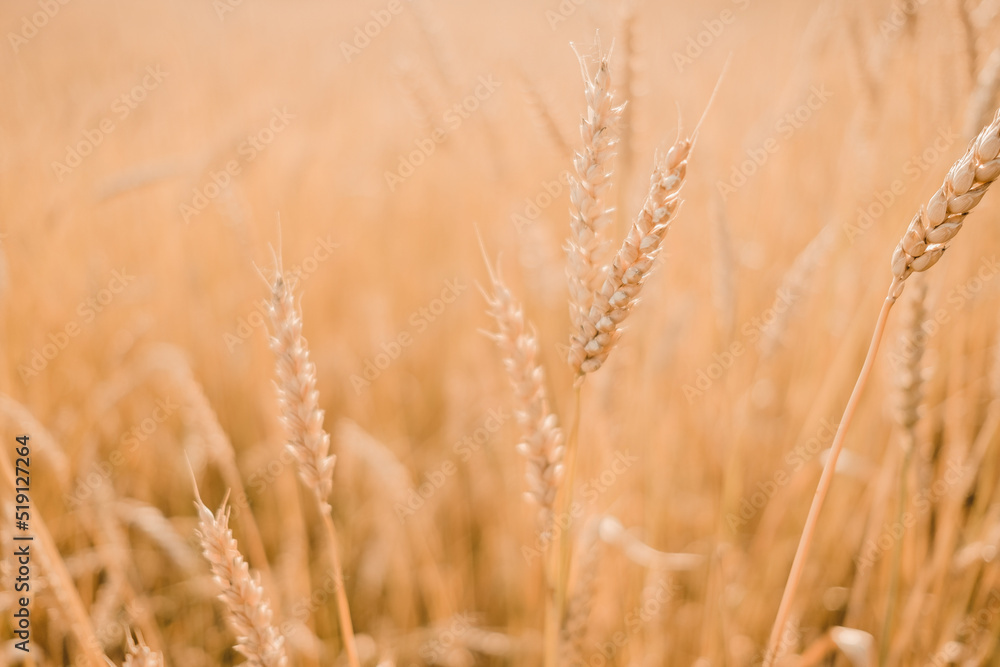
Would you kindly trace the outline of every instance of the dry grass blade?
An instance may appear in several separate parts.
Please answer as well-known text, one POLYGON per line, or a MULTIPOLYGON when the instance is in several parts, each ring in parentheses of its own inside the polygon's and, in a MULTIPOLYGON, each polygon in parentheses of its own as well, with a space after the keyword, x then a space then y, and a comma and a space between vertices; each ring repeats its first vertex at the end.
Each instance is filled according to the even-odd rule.
POLYGON ((197 531, 203 550, 203 555, 209 563, 214 579, 221 588, 219 595, 226 607, 230 624, 237 637, 236 649, 247 658, 247 664, 253 667, 284 667, 287 663, 283 639, 273 624, 271 607, 257 576, 251 574, 247 563, 241 553, 228 525, 229 509, 225 500, 214 515, 202 502, 195 483, 196 506, 199 516, 199 527, 197 531))
POLYGON ((7 395, 0 394, 0 413, 19 424, 26 432, 31 434, 33 448, 44 458, 49 462, 56 474, 58 483, 62 486, 68 486, 70 481, 69 472, 69 465, 65 453, 48 430, 39 422, 28 408, 7 395))
MULTIPOLYGON (((35 548, 29 548, 32 554, 37 556, 49 580, 51 588, 61 609, 68 618, 71 633, 79 644, 81 657, 92 667, 105 667, 107 659, 95 634, 93 625, 78 591, 54 540, 41 514, 36 511, 31 515, 31 527, 35 548)), ((0 456, 0 476, 6 493, 10 494, 9 498, 14 498, 17 486, 14 472, 5 451, 0 456)))

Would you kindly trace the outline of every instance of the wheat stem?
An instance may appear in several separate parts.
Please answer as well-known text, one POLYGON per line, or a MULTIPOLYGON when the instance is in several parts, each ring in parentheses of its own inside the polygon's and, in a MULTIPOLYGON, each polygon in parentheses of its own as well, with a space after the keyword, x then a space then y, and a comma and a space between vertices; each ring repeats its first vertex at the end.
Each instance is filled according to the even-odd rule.
POLYGON ((564 455, 564 477, 559 495, 557 495, 552 530, 559 530, 554 550, 549 544, 547 558, 549 563, 547 580, 548 588, 548 601, 545 628, 545 667, 554 667, 557 663, 562 620, 566 604, 567 585, 571 551, 569 535, 570 529, 570 508, 576 468, 575 463, 578 449, 581 396, 581 385, 574 386, 573 417, 564 455))
POLYGON ((884 331, 889 313, 902 287, 902 280, 894 278, 881 308, 865 360, 841 419, 807 517, 794 558, 767 647, 764 660, 764 667, 770 667, 774 662, 779 642, 786 625, 818 522, 819 515, 833 479, 837 461, 845 440, 847 429, 851 422, 872 369, 884 331))

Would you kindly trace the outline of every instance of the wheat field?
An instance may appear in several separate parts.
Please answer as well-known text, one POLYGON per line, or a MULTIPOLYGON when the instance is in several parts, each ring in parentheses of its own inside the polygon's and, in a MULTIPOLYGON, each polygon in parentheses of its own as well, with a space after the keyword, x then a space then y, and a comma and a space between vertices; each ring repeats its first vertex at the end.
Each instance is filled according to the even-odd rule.
POLYGON ((0 5, 0 424, 0 665, 317 665, 852 666, 1000 665, 1000 195, 987 192, 1000 173, 1000 3, 995 0, 722 0, 699 3, 586 0, 528 2, 220 0, 132 3, 108 0, 10 0, 0 5))

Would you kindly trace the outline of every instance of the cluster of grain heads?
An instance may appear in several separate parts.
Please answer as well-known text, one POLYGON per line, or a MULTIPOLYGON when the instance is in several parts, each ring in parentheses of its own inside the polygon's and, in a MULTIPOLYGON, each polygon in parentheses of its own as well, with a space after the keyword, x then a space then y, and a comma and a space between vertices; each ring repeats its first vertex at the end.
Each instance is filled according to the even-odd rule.
POLYGON ((504 283, 498 269, 494 271, 487 261, 491 284, 490 294, 483 290, 491 314, 497 325, 497 332, 486 332, 498 345, 503 355, 503 363, 514 392, 514 413, 519 426, 521 439, 517 448, 527 461, 527 497, 539 506, 541 524, 546 532, 551 525, 553 508, 563 473, 563 439, 556 415, 550 409, 546 394, 545 373, 538 359, 539 343, 533 327, 526 323, 522 307, 504 283))
POLYGON ((123 667, 164 667, 164 661, 161 654, 150 649, 145 643, 140 633, 137 639, 134 639, 130 631, 127 635, 126 657, 123 667))
POLYGON ((981 131, 963 156, 950 169, 943 184, 913 218, 892 256, 892 272, 895 279, 890 294, 894 299, 901 294, 905 279, 914 272, 925 271, 936 263, 943 254, 947 243, 959 232, 966 216, 981 200, 987 190, 1000 174, 1000 110, 990 124, 981 131))
POLYGON ((650 272, 670 225, 680 206, 679 192, 685 180, 687 161, 692 145, 691 138, 680 139, 663 155, 657 156, 650 182, 650 188, 641 210, 612 262, 607 269, 603 284, 594 295, 591 309, 571 343, 571 364, 577 372, 580 382, 585 374, 598 370, 606 359, 612 347, 620 337, 623 323, 637 301, 644 281, 650 272))
POLYGON ((303 336, 301 308, 294 298, 293 288, 284 275, 280 260, 276 258, 276 276, 269 283, 271 298, 269 313, 272 325, 271 348, 276 358, 278 400, 287 437, 286 447, 295 459, 300 480, 313 492, 326 534, 329 560, 334 579, 340 631, 349 666, 356 667, 360 664, 340 559, 340 547, 329 501, 335 457, 329 454, 330 437, 323 427, 324 412, 319 406, 319 396, 316 386, 316 368, 310 360, 307 342, 303 336))
POLYGON ((197 533, 214 579, 221 589, 219 597, 226 607, 229 623, 237 637, 235 648, 247 658, 247 664, 253 667, 284 667, 288 664, 283 639, 272 622, 272 613, 270 604, 256 574, 251 574, 247 563, 241 553, 229 527, 229 510, 225 499, 215 515, 203 504, 195 484, 196 506, 199 517, 199 526, 197 533))

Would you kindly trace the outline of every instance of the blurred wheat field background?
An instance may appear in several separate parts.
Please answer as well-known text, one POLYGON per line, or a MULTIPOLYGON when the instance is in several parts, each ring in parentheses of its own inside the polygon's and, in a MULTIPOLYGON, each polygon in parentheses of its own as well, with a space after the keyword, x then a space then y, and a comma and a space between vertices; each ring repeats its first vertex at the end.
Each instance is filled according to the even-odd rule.
POLYGON ((0 8, 0 308, 3 314, 0 397, 5 476, 0 499, 0 665, 334 665, 1000 665, 1000 509, 997 431, 1000 426, 999 205, 988 193, 932 272, 908 277, 841 453, 777 653, 765 653, 807 512, 892 276, 892 249, 1000 104, 1000 3, 990 0, 645 3, 578 0, 492 4, 415 0, 345 3, 227 0, 147 3, 15 0, 0 8), (611 91, 624 108, 607 203, 609 258, 641 213, 655 160, 696 130, 671 231, 607 361, 585 377, 576 409, 567 284, 572 178, 587 106, 578 51, 590 77, 599 76, 597 48, 609 53, 611 91), (571 475, 548 469, 554 528, 530 499, 519 410, 489 312, 496 279, 524 309, 522 345, 545 372, 525 376, 526 401, 541 393, 576 457, 571 475), (30 530, 17 528, 14 468, 19 435, 30 436, 30 530), (17 547, 30 534, 30 653, 20 649, 17 547), (324 468, 323 428, 336 461, 329 496, 300 478, 305 460, 324 468), (568 548, 566 606, 551 624, 553 563, 568 548), (296 297, 273 350, 271 308, 287 285, 296 297), (355 637, 349 641, 338 606, 338 564, 355 637), (228 575, 239 593, 218 599, 228 575))

